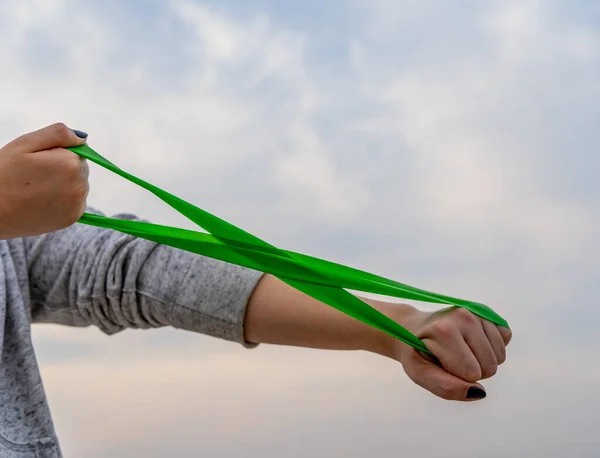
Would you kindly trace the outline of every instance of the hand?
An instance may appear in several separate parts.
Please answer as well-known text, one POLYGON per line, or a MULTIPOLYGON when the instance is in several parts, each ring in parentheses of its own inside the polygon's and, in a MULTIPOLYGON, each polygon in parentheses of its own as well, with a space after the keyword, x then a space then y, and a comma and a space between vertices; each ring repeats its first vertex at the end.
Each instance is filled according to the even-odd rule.
POLYGON ((391 349, 388 355, 401 362, 406 373, 415 383, 443 399, 461 401, 472 401, 485 398, 485 391, 478 381, 492 377, 506 358, 506 348, 512 337, 511 330, 496 325, 461 308, 451 308, 431 313, 423 312, 406 305, 394 308, 396 315, 392 311, 389 315, 420 338, 435 357, 425 355, 411 347, 397 340, 392 340, 391 349))
POLYGON ((75 223, 84 212, 88 190, 88 169, 86 161, 74 153, 63 148, 77 146, 85 143, 86 134, 78 131, 74 131, 59 123, 20 137, 0 149, 0 239, 37 235, 62 229, 75 223))
POLYGON ((436 358, 426 356, 393 337, 344 314, 289 286, 269 274, 264 275, 254 290, 249 301, 244 322, 244 337, 247 342, 298 346, 314 348, 342 350, 364 350, 390 357, 401 362, 408 376, 416 383, 436 395, 449 400, 471 401, 485 397, 485 392, 478 381, 493 376, 506 357, 505 348, 511 338, 511 330, 497 326, 461 308, 452 308, 431 313, 422 312, 408 305, 364 299, 369 304, 406 328, 422 340, 436 358))

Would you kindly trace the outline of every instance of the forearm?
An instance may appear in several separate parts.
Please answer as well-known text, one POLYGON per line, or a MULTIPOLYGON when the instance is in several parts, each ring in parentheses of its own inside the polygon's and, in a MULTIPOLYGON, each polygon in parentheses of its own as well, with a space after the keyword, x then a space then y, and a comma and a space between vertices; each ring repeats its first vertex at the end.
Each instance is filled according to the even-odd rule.
POLYGON ((137 238, 113 231, 77 224, 67 229, 42 236, 25 238, 29 268, 29 287, 34 321, 80 326, 93 325, 110 334, 129 328, 151 328, 169 326, 235 341, 243 343, 243 324, 246 306, 251 293, 262 274, 254 271, 137 238))
MULTIPOLYGON (((27 238, 30 285, 33 320, 79 326, 94 325, 110 334, 126 328, 145 328, 167 326, 203 333, 239 342, 262 343, 342 350, 366 350, 388 355, 393 344, 391 337, 300 292, 272 276, 153 243, 116 232, 77 224, 65 230, 39 237, 27 238)), ((375 301, 367 302, 402 324, 413 309, 409 306, 375 301)))
MULTIPOLYGON (((247 309, 244 329, 246 341, 257 343, 264 343, 336 350, 365 350, 389 356, 393 345, 392 338, 386 334, 351 317, 291 287, 270 275, 264 275, 251 296, 247 309)), ((384 302, 369 300, 369 304, 401 323, 408 317, 413 308, 403 304, 393 304, 384 302)))

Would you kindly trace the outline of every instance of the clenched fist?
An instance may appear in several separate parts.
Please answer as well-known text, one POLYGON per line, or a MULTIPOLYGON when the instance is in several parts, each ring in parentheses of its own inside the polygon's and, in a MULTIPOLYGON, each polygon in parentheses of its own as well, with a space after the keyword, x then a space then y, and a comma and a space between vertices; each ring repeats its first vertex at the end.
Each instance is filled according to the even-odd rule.
POLYGON ((472 401, 486 397, 486 392, 478 382, 495 375, 499 365, 506 361, 506 348, 512 337, 511 330, 494 324, 471 313, 465 309, 452 307, 435 312, 424 312, 407 305, 403 304, 392 308, 390 315, 421 339, 434 356, 425 355, 398 340, 392 340, 386 354, 401 362, 407 375, 417 384, 443 399, 462 401, 472 401))
POLYGON ((58 123, 20 137, 0 149, 0 239, 37 235, 62 229, 71 225, 79 219, 85 210, 88 187, 88 168, 85 160, 65 148, 84 144, 87 134, 69 129, 63 123, 58 123))

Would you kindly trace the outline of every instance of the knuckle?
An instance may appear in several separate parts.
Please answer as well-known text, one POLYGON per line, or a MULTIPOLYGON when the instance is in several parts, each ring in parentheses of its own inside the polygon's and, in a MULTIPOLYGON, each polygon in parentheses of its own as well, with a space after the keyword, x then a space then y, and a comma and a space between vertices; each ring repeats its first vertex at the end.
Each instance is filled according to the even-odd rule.
POLYGON ((431 324, 429 334, 442 339, 451 337, 456 331, 455 327, 450 321, 446 320, 439 320, 431 324))
POLYGON ((508 345, 512 338, 512 332, 510 329, 501 327, 500 330, 502 336, 506 345, 508 345))
POLYGON ((467 381, 474 383, 475 382, 482 379, 482 372, 481 368, 476 368, 472 367, 465 370, 463 378, 467 381))
POLYGON ((503 364, 506 360, 506 349, 503 347, 502 347, 499 352, 498 358, 498 364, 503 364))
POLYGON ((86 159, 80 159, 81 163, 81 170, 83 174, 86 178, 89 176, 89 167, 86 159))
POLYGON ((467 324, 471 324, 477 321, 477 317, 474 314, 467 310, 463 308, 458 308, 454 311, 454 315, 464 323, 467 324))
POLYGON ((437 390, 437 394, 442 398, 447 400, 451 400, 454 399, 454 387, 449 383, 444 383, 440 384, 437 390))
POLYGON ((67 176, 67 178, 73 182, 79 182, 84 176, 84 164, 82 160, 78 156, 70 152, 66 152, 69 154, 66 154, 62 165, 64 172, 67 176))
POLYGON ((80 204, 86 199, 88 191, 88 186, 86 181, 84 180, 80 180, 82 181, 75 186, 74 187, 72 192, 72 196, 74 200, 77 204, 80 204))
POLYGON ((69 196, 71 202, 73 206, 80 206, 85 200, 87 196, 88 188, 87 181, 82 178, 78 182, 74 183, 70 190, 69 196))
POLYGON ((50 126, 50 130, 58 142, 63 142, 69 140, 71 136, 71 130, 63 123, 59 122, 54 124, 50 126))
POLYGON ((497 366, 495 365, 491 365, 487 367, 485 367, 482 371, 482 379, 485 379, 493 377, 497 372, 497 366))
POLYGON ((66 186, 63 194, 65 203, 64 212, 65 224, 70 225, 76 222, 81 216, 85 208, 85 204, 89 188, 87 180, 78 169, 78 177, 72 177, 66 186))

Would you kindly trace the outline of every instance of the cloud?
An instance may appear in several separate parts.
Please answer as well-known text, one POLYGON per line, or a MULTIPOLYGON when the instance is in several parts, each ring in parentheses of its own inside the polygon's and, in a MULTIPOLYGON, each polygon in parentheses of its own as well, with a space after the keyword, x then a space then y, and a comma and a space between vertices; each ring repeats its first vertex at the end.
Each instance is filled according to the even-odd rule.
POLYGON ((594 439, 594 405, 589 403, 589 393, 599 381, 600 373, 591 367, 585 370, 578 389, 571 392, 568 401, 559 399, 547 403, 548 392, 560 392, 571 382, 570 371, 582 367, 583 357, 559 366, 552 360, 538 361, 535 372, 511 363, 506 369, 513 374, 528 374, 520 379, 486 383, 491 397, 482 405, 460 405, 435 399, 408 382, 395 363, 366 355, 338 354, 295 349, 272 348, 240 354, 212 355, 189 346, 186 353, 163 360, 144 360, 101 363, 89 361, 76 366, 46 365, 45 376, 53 401, 63 406, 58 412, 57 422, 69 453, 94 457, 110 451, 118 456, 125 451, 161 456, 168 450, 186 456, 202 452, 228 457, 240 455, 245 450, 260 450, 268 456, 362 456, 370 450, 382 453, 398 447, 408 454, 421 453, 425 456, 438 456, 444 448, 450 456, 484 456, 492 458, 529 452, 534 456, 560 457, 569 448, 590 457, 598 444, 594 439), (585 420, 576 431, 569 427, 570 422, 579 422, 585 420), (553 441, 549 434, 563 435, 563 440, 553 441), (465 428, 475 436, 464 441, 465 428), (430 440, 432 434, 444 438, 443 442, 430 440))
MULTIPOLYGON (((283 247, 349 264, 428 289, 491 303, 516 329, 507 364, 487 386, 491 397, 478 407, 443 403, 413 386, 391 362, 358 354, 323 353, 267 347, 249 351, 209 338, 166 330, 125 333, 109 338, 94 330, 33 327, 42 367, 65 450, 83 456, 179 455, 242 456, 250 451, 271 456, 359 456, 402 452, 430 456, 595 456, 600 448, 594 433, 595 388, 599 376, 592 363, 600 346, 594 324, 597 320, 599 203, 598 110, 599 34, 590 9, 537 1, 459 2, 370 1, 338 2, 330 9, 306 1, 302 8, 263 2, 249 10, 235 2, 148 2, 144 9, 120 2, 27 0, 0 3, 0 138, 7 141, 18 134, 58 120, 90 132, 90 144, 122 167, 283 247)), ((194 227, 152 196, 93 166, 90 203, 106 212, 133 211, 156 222, 194 227)))
MULTIPOLYGON (((377 184, 387 191, 404 197, 394 210, 384 204, 385 213, 374 208, 369 217, 388 222, 398 235, 419 228, 409 252, 422 259, 430 276, 440 259, 453 259, 454 273, 441 269, 441 288, 458 283, 477 294, 477 289, 466 282, 480 284, 488 298, 508 302, 494 292, 498 277, 517 288, 508 288, 506 298, 518 290, 529 307, 548 307, 551 302, 575 293, 577 281, 573 272, 585 272, 598 223, 597 202, 588 191, 575 193, 587 168, 598 170, 597 156, 591 152, 597 136, 594 129, 585 129, 580 121, 565 119, 588 104, 575 95, 587 85, 590 66, 599 66, 594 52, 598 32, 568 15, 561 17, 557 11, 540 2, 506 2, 490 4, 490 8, 472 8, 473 2, 462 2, 460 8, 439 5, 436 10, 409 2, 375 2, 361 42, 362 49, 376 49, 371 60, 361 64, 372 82, 363 81, 363 96, 376 99, 377 114, 356 120, 356 130, 371 138, 387 138, 389 164, 395 164, 401 184, 377 184), (474 279, 473 262, 488 262, 481 278, 474 279), (390 60, 395 52, 396 67, 376 59, 380 54, 390 60), (563 148, 575 140, 582 146, 576 151, 563 148), (417 244, 424 238, 423 229, 427 234, 428 244, 417 244), (526 277, 530 287, 520 284, 526 277), (460 21, 451 21, 458 13, 460 21)), ((382 202, 384 194, 375 192, 372 201, 382 202)), ((589 90, 588 96, 596 101, 597 93, 589 90)))

